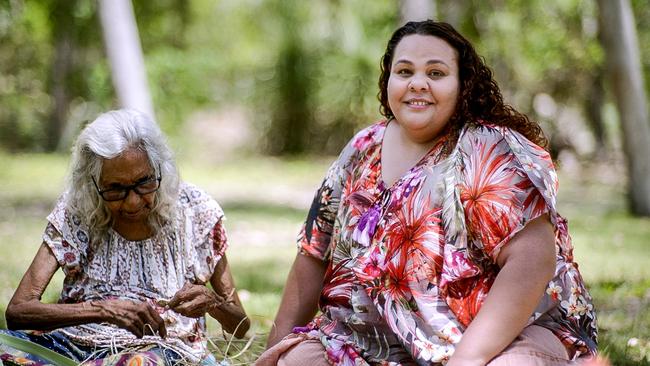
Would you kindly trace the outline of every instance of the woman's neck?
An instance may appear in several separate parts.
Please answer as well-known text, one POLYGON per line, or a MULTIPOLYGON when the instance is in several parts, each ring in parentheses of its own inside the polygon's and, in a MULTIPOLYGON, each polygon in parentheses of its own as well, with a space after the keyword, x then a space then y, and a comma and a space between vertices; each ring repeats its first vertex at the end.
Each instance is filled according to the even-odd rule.
POLYGON ((149 224, 145 222, 118 222, 120 221, 114 223, 112 228, 119 234, 124 238, 131 241, 139 241, 144 240, 149 238, 153 235, 153 231, 149 224))
POLYGON ((387 125, 382 142, 381 153, 381 173, 382 179, 387 186, 391 186, 405 174, 423 159, 436 143, 438 139, 422 142, 417 142, 410 138, 399 124, 393 120, 387 125))

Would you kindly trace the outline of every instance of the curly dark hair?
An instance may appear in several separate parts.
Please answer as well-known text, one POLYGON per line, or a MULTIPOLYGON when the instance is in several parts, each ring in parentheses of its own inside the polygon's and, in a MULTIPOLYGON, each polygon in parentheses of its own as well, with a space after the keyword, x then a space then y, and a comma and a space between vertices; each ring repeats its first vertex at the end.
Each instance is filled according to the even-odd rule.
POLYGON ((509 105, 505 104, 499 88, 493 77, 492 72, 485 64, 483 58, 478 55, 469 41, 460 34, 448 23, 427 20, 416 22, 409 22, 395 31, 390 39, 380 64, 381 70, 378 98, 381 104, 380 109, 381 114, 388 119, 395 118, 388 103, 388 95, 387 88, 395 49, 400 41, 406 36, 415 34, 434 36, 442 39, 455 49, 458 55, 460 90, 455 110, 443 133, 449 136, 443 149, 444 155, 449 154, 456 144, 461 130, 466 123, 488 123, 493 125, 504 126, 518 131, 535 144, 548 150, 548 141, 538 123, 529 119, 525 114, 519 112, 509 105))

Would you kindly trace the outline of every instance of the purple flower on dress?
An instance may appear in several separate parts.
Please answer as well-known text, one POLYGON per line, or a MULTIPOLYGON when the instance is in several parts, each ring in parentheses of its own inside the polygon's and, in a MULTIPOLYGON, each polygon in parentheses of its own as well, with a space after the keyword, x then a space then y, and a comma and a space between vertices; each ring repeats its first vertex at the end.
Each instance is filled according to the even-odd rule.
POLYGON ((350 344, 344 342, 340 340, 333 338, 328 338, 328 343, 326 348, 327 352, 328 360, 331 362, 341 366, 355 366, 359 365, 366 364, 354 347, 350 344))
POLYGON ((472 277, 478 275, 480 272, 480 268, 469 259, 466 252, 462 250, 458 250, 451 245, 445 245, 444 258, 444 267, 441 276, 440 287, 445 287, 450 283, 460 279, 472 277))
POLYGON ((306 333, 312 330, 312 328, 308 326, 297 326, 292 328, 292 333, 296 334, 301 333, 306 333))
POLYGON ((352 235, 352 239, 356 241, 365 247, 368 247, 377 227, 381 212, 380 208, 376 205, 372 205, 366 212, 362 214, 356 227, 352 235))

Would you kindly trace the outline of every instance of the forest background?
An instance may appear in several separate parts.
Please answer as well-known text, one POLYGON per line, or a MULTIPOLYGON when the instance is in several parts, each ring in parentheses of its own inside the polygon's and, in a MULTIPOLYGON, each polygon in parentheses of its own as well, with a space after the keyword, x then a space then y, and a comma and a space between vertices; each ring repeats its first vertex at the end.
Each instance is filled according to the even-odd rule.
MULTIPOLYGON (((391 33, 402 21, 405 1, 371 0, 162 0, 133 2, 155 115, 176 153, 183 178, 207 189, 226 209, 231 246, 229 254, 237 283, 254 326, 246 342, 229 342, 212 323, 216 353, 245 365, 259 353, 279 302, 287 272, 295 253, 294 239, 317 187, 330 161, 354 132, 380 118, 376 96, 380 58, 391 33)), ((603 29, 608 29, 599 12, 604 1, 582 0, 440 0, 427 2, 430 17, 449 22, 470 39, 492 69, 507 101, 540 122, 549 137, 560 175, 560 212, 569 219, 580 267, 594 297, 599 317, 601 351, 617 365, 650 364, 650 219, 631 208, 629 152, 613 86, 603 29)), ((0 0, 0 309, 2 313, 39 244, 46 217, 63 186, 72 142, 82 126, 102 112, 119 106, 104 45, 96 0, 0 0)), ((642 84, 647 94, 650 84, 650 7, 647 0, 630 0, 631 26, 636 32, 642 84)), ((62 277, 58 272, 45 296, 45 301, 57 301, 62 277)))

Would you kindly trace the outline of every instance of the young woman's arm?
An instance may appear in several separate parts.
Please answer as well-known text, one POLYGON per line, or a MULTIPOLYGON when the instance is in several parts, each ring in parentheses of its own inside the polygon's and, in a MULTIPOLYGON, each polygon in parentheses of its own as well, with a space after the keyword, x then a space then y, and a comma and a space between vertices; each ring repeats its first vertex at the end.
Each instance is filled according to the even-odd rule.
POLYGON ((279 309, 277 314, 267 342, 267 348, 271 347, 277 343, 292 331, 293 327, 306 325, 314 316, 318 309, 318 302, 323 284, 323 280, 326 268, 326 264, 316 258, 298 253, 288 277, 279 309))
POLYGON ((476 365, 484 365, 503 350, 520 334, 539 302, 547 285, 554 275, 556 262, 555 255, 554 232, 547 215, 543 215, 527 224, 502 250, 497 259, 500 270, 490 291, 476 318, 470 323, 447 366, 476 365))
POLYGON ((44 242, 40 247, 32 263, 23 277, 6 310, 5 315, 8 329, 49 330, 69 326, 100 322, 109 322, 130 331, 139 337, 148 334, 156 333, 162 336, 166 336, 166 331, 163 320, 148 304, 122 300, 93 301, 74 304, 47 304, 41 302, 41 297, 59 266, 55 256, 44 242))

